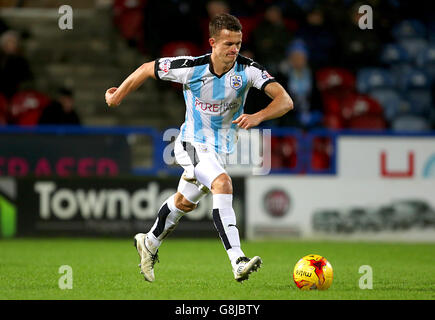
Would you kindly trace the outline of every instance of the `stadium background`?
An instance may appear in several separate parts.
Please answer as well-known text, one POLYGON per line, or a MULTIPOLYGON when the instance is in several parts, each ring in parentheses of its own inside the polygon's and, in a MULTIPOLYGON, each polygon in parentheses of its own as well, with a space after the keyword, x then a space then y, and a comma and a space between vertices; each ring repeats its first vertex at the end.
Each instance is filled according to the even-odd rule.
MULTIPOLYGON (((174 191, 181 170, 163 162, 162 156, 170 140, 165 134, 167 128, 178 128, 184 119, 184 102, 178 85, 150 80, 126 99, 118 109, 108 109, 103 99, 106 88, 119 85, 123 79, 141 64, 161 56, 198 55, 208 51, 207 26, 210 16, 222 11, 236 15, 243 22, 243 41, 241 53, 259 62, 289 91, 295 103, 295 110, 282 118, 262 124, 262 129, 272 128, 270 175, 254 176, 247 166, 230 169, 235 187, 235 205, 240 230, 245 242, 254 250, 256 240, 295 241, 302 249, 304 241, 342 241, 351 247, 365 244, 431 242, 435 241, 435 109, 433 100, 435 69, 434 15, 426 4, 409 1, 251 1, 223 2, 114 0, 78 1, 0 0, 1 61, 0 85, 0 245, 13 256, 14 240, 53 237, 76 238, 84 237, 126 239, 149 228, 162 201, 174 191), (360 29, 358 7, 369 4, 373 10, 373 29, 360 29), (72 30, 59 28, 61 5, 70 5, 73 10, 72 30)), ((196 215, 187 216, 173 235, 174 239, 196 237, 218 239, 212 223, 209 196, 199 207, 196 215)), ((245 106, 247 113, 255 112, 271 101, 262 93, 252 88, 245 106)), ((321 247, 323 243, 313 242, 306 250, 324 250, 332 256, 335 249, 321 247)), ((426 295, 396 296, 400 298, 434 298, 430 290, 426 295)), ((298 256, 309 252, 297 251, 287 264, 291 265, 298 256)), ((422 244, 414 252, 433 249, 422 244)), ((32 297, 19 291, 15 297, 32 297)), ((271 295, 265 298, 282 299, 279 295, 271 295)))

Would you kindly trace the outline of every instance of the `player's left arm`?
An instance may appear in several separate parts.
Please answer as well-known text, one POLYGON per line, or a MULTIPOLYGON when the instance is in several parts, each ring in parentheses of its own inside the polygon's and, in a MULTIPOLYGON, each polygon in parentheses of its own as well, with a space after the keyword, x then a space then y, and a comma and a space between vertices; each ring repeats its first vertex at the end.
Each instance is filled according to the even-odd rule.
POLYGON ((291 98, 284 88, 277 82, 268 83, 264 89, 265 92, 272 100, 269 105, 265 108, 253 114, 244 114, 240 115, 237 119, 232 122, 235 123, 241 128, 245 129, 249 129, 258 125, 262 122, 280 117, 287 113, 289 111, 293 109, 293 102, 291 98))

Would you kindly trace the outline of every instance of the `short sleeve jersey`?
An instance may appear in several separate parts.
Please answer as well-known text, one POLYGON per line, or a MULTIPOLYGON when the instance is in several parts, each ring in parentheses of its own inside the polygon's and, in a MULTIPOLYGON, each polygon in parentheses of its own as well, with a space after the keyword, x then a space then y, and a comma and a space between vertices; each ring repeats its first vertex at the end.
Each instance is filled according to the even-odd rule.
POLYGON ((211 62, 211 53, 203 56, 195 57, 187 56, 160 58, 155 61, 155 75, 158 79, 176 82, 183 84, 183 91, 186 107, 185 121, 180 128, 181 140, 185 142, 206 144, 213 147, 217 153, 233 153, 237 140, 238 125, 231 123, 240 116, 243 112, 248 91, 252 86, 263 91, 267 84, 276 80, 260 65, 252 60, 241 55, 238 56, 232 68, 221 76, 215 75, 211 62))

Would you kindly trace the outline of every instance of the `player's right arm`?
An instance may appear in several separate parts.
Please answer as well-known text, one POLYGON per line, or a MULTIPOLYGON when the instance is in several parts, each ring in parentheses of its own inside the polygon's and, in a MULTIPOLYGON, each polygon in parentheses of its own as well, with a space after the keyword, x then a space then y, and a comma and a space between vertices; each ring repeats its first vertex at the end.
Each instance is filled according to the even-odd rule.
POLYGON ((119 88, 113 87, 107 90, 105 94, 105 98, 106 102, 109 107, 114 107, 118 106, 127 95, 131 92, 137 89, 144 81, 150 77, 156 79, 154 70, 155 66, 155 61, 151 61, 143 64, 138 68, 123 81, 119 88))

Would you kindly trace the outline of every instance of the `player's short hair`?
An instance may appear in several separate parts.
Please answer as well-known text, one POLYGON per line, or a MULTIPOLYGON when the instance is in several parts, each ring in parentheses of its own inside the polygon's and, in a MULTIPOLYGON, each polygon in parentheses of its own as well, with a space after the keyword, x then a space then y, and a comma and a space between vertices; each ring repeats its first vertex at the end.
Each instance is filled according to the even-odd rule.
POLYGON ((221 13, 212 18, 209 24, 209 34, 210 38, 218 36, 221 30, 226 29, 230 31, 242 31, 242 26, 238 18, 229 14, 225 13, 221 13))

